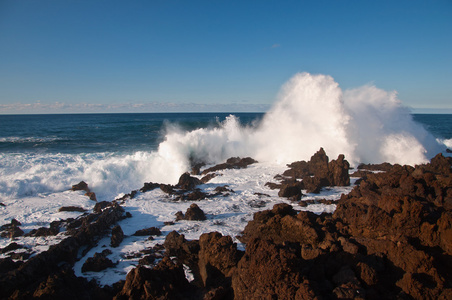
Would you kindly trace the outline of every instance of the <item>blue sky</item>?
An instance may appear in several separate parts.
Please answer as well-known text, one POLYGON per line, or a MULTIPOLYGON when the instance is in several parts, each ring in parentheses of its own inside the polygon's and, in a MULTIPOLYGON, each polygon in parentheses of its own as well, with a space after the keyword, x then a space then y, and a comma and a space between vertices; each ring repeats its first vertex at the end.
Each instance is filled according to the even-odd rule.
POLYGON ((265 111, 274 101, 281 86, 298 71, 331 75, 343 89, 355 88, 369 83, 385 90, 396 90, 401 101, 406 105, 418 109, 432 108, 452 112, 452 1, 368 1, 364 0, 306 1, 206 1, 136 0, 132 1, 96 0, 0 0, 0 113, 204 111, 265 111))

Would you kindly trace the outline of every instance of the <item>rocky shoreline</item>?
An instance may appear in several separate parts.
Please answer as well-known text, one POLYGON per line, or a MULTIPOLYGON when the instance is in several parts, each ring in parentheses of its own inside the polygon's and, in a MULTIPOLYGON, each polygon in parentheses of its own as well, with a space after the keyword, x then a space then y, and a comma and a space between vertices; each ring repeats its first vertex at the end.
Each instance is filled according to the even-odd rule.
MULTIPOLYGON (((293 200, 293 204, 276 204, 272 209, 258 212, 245 228, 239 240, 246 244, 246 251, 239 251, 231 236, 224 236, 217 232, 205 233, 197 240, 186 240, 184 235, 174 231, 167 235, 164 244, 145 250, 138 266, 128 273, 126 279, 111 286, 100 287, 96 282, 75 276, 73 269, 74 263, 95 244, 99 237, 111 235, 111 248, 121 243, 123 234, 116 222, 132 217, 120 206, 138 193, 158 188, 182 201, 197 201, 234 192, 226 186, 220 187, 211 194, 203 192, 196 187, 215 177, 218 170, 244 168, 256 162, 250 158, 232 158, 223 164, 201 171, 202 165, 194 166, 192 175, 203 175, 200 179, 184 173, 176 186, 153 183, 146 183, 140 191, 134 191, 112 202, 98 202, 92 212, 80 218, 53 223, 49 228, 39 228, 30 235, 56 235, 63 226, 68 234, 66 238, 46 251, 32 257, 21 257, 14 252, 22 246, 14 242, 0 250, 10 256, 0 260, 0 299, 113 299, 353 299, 452 299, 452 159, 437 155, 427 164, 414 167, 387 164, 361 166, 355 176, 361 178, 350 193, 341 197, 333 214, 318 214, 294 210, 296 204, 310 205, 300 200, 304 191, 315 193, 328 186, 345 186, 350 184, 349 165, 342 154, 331 162, 321 148, 308 162, 295 162, 289 165, 289 169, 266 185, 272 189, 279 189, 278 196, 293 200)), ((113 264, 106 249, 85 263, 84 270, 103 270, 113 264)), ((205 214, 195 203, 185 213, 179 212, 175 220, 203 220, 205 214)), ((21 235, 20 224, 14 220, 0 228, 4 239, 21 235)), ((135 234, 151 238, 161 234, 159 228, 149 228, 135 234)), ((83 183, 81 187, 94 202, 96 197, 83 183)))

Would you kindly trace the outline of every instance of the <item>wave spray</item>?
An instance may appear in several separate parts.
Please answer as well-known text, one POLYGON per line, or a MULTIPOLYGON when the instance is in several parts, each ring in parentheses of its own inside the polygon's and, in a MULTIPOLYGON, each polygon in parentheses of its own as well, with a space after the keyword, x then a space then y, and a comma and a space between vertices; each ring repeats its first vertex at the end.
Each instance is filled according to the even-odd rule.
MULTIPOLYGON (((384 162, 415 165, 426 162, 431 157, 442 150, 439 144, 422 126, 414 122, 408 109, 401 104, 395 92, 388 92, 369 85, 354 89, 343 91, 331 76, 297 73, 282 88, 274 105, 265 115, 263 119, 257 126, 243 127, 234 116, 230 116, 216 128, 200 129, 189 132, 181 132, 175 129, 168 130, 165 141, 159 145, 158 156, 171 165, 170 177, 179 175, 188 169, 191 161, 202 161, 208 163, 219 163, 232 156, 250 156, 262 162, 277 163, 288 163, 299 160, 307 160, 322 146, 331 158, 336 158, 340 154, 345 154, 346 158, 354 165, 358 163, 377 163, 384 162)), ((156 163, 164 163, 157 158, 156 163)), ((172 182, 178 179, 173 177, 172 182)))

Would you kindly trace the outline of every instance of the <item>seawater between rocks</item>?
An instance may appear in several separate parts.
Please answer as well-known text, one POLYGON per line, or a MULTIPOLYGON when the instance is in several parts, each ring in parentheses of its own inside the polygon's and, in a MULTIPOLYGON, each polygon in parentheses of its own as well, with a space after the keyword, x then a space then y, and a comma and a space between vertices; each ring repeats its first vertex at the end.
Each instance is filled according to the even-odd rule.
MULTIPOLYGON (((271 190, 265 184, 287 169, 286 164, 300 160, 308 160, 320 147, 324 147, 331 160, 343 153, 355 168, 361 162, 383 162, 416 164, 425 162, 438 152, 446 154, 446 147, 451 147, 452 131, 452 115, 410 115, 390 93, 367 87, 360 91, 341 91, 330 77, 298 74, 283 88, 284 92, 268 113, 133 114, 45 115, 0 115, 0 204, 0 225, 7 224, 14 218, 21 223, 20 227, 26 234, 39 227, 48 227, 51 222, 79 217, 84 213, 78 212, 58 211, 62 206, 76 206, 90 212, 96 204, 80 191, 70 191, 71 186, 83 180, 87 182, 99 201, 111 201, 142 187, 145 182, 176 184, 179 176, 190 169, 194 163, 206 163, 205 168, 224 162, 228 157, 249 156, 259 161, 245 169, 232 169, 221 171, 219 175, 199 187, 204 193, 212 193, 217 187, 226 186, 234 192, 196 202, 206 215, 207 221, 180 221, 172 224, 178 211, 185 212, 192 202, 178 201, 159 189, 137 195, 123 204, 124 209, 133 216, 118 222, 126 236, 119 247, 114 248, 109 256, 116 266, 101 272, 81 272, 82 266, 87 259, 111 244, 109 235, 98 241, 96 246, 80 256, 74 267, 76 275, 95 279, 102 285, 109 285, 122 279, 138 263, 134 253, 161 243, 169 232, 175 230, 189 239, 197 239, 203 233, 215 231, 231 236, 241 249, 245 246, 236 239, 255 212, 271 208, 279 202, 293 203, 278 196, 277 190, 271 190), (152 240, 144 239, 132 235, 136 230, 158 226, 163 235, 152 240), (299 90, 300 83, 320 93, 307 96, 304 90, 299 90), (374 95, 380 105, 369 104, 363 95, 374 95), (325 94, 319 88, 327 85, 334 92, 325 94)), ((30 252, 32 257, 64 239, 64 231, 55 237, 19 237, 14 241, 26 247, 15 252, 30 252)), ((319 199, 336 200, 350 191, 356 179, 352 178, 351 187, 330 187, 322 189, 320 194, 304 194, 302 201, 319 199)), ((318 213, 334 211, 335 205, 313 204, 306 207, 294 206, 297 210, 308 210, 318 213)), ((12 241, 2 237, 0 248, 6 247, 12 241)))

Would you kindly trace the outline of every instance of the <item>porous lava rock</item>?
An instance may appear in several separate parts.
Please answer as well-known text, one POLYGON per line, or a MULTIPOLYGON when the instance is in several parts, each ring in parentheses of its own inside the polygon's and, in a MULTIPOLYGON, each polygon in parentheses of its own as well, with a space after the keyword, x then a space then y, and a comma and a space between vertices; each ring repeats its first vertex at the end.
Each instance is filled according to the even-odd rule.
MULTIPOLYGON (((199 239, 199 244, 200 248, 198 256, 199 261, 198 263, 200 275, 204 286, 210 289, 222 286, 223 287, 230 287, 232 276, 240 259, 243 254, 237 250, 237 245, 230 236, 224 236, 217 232, 210 233, 202 234, 199 239)), ((222 291, 225 293, 232 293, 232 291, 222 291)))
POLYGON ((187 210, 185 214, 184 214, 180 211, 176 213, 176 221, 183 220, 197 221, 201 221, 206 220, 206 218, 205 213, 201 210, 197 204, 194 203, 190 205, 190 206, 187 210))
POLYGON ((89 191, 90 193, 90 190, 87 183, 83 181, 82 181, 77 184, 73 185, 72 186, 71 190, 74 191, 84 191, 88 193, 89 191))
POLYGON ((93 257, 88 258, 81 268, 82 272, 86 272, 90 271, 95 272, 99 272, 108 268, 114 266, 114 264, 107 256, 113 253, 108 249, 104 249, 101 253, 95 253, 93 257))
POLYGON ((165 257, 157 266, 152 269, 140 266, 130 271, 127 275, 123 288, 114 299, 120 300, 123 299, 190 299, 193 293, 193 289, 187 281, 182 264, 172 261, 169 257, 165 257))
POLYGON ((20 236, 24 235, 24 231, 18 227, 22 224, 20 222, 13 218, 9 224, 2 225, 0 228, 0 236, 4 238, 8 238, 13 239, 20 236))
POLYGON ((190 176, 191 175, 187 172, 180 176, 179 180, 176 186, 177 188, 185 190, 192 190, 198 185, 202 184, 202 183, 198 178, 190 176))
POLYGON ((257 163, 257 161, 250 157, 243 158, 237 157, 231 157, 224 163, 216 165, 207 169, 203 170, 201 174, 204 175, 209 174, 207 173, 228 169, 239 169, 246 168, 250 165, 256 163, 257 163))
POLYGON ((300 182, 293 182, 295 183, 291 183, 283 184, 278 193, 278 196, 283 197, 285 197, 295 201, 301 199, 302 195, 301 186, 300 182))
POLYGON ((117 247, 120 245, 124 238, 124 234, 122 228, 118 225, 117 225, 112 228, 111 239, 111 246, 113 247, 117 247))
POLYGON ((31 230, 29 233, 25 234, 25 236, 32 236, 36 237, 41 236, 53 236, 57 235, 60 231, 60 227, 62 223, 61 221, 53 221, 52 223, 51 221, 49 228, 45 227, 39 227, 41 228, 31 230))
MULTIPOLYGON (((322 187, 329 186, 346 186, 350 185, 350 181, 349 170, 350 166, 343 154, 340 154, 336 160, 330 161, 323 148, 320 148, 310 159, 308 162, 304 161, 299 161, 286 165, 290 168, 284 172, 282 176, 276 176, 284 182, 280 185, 272 183, 265 184, 271 188, 280 188, 280 195, 285 194, 288 187, 295 184, 309 193, 319 193, 322 187), (296 181, 301 179, 301 183, 296 181)), ((292 186, 290 189, 294 189, 292 186)))
POLYGON ((277 204, 270 210, 257 212, 245 228, 240 240, 246 244, 246 253, 236 250, 231 240, 218 233, 203 234, 198 241, 199 248, 194 247, 196 241, 185 241, 181 235, 172 234, 173 246, 169 255, 181 254, 181 260, 186 261, 190 257, 192 268, 198 287, 203 289, 203 297, 219 297, 225 299, 251 299, 264 298, 297 299, 449 299, 452 294, 452 279, 451 236, 452 214, 450 210, 451 183, 450 160, 439 156, 432 159, 432 163, 415 167, 395 165, 383 173, 366 174, 361 183, 348 194, 342 196, 334 213, 317 215, 311 212, 297 211, 287 204, 277 204), (192 250, 188 249, 189 242, 192 250))
POLYGON ((58 244, 50 246, 48 250, 40 253, 30 258, 25 262, 16 264, 18 268, 12 269, 8 269, 7 272, 0 272, 0 299, 29 299, 35 297, 39 297, 47 299, 56 299, 60 298, 75 299, 110 299, 118 292, 116 289, 102 288, 93 283, 88 283, 84 278, 78 278, 73 274, 72 267, 77 259, 82 246, 89 247, 95 244, 99 237, 104 236, 112 225, 124 218, 124 209, 116 203, 104 210, 99 214, 90 214, 73 221, 77 226, 68 226, 67 232, 68 236, 58 244))
POLYGON ((159 236, 162 234, 159 228, 155 227, 149 227, 144 229, 138 230, 132 235, 137 236, 153 236, 151 235, 159 236))
POLYGON ((59 208, 59 212, 85 212, 86 210, 84 208, 76 206, 64 206, 59 208))

